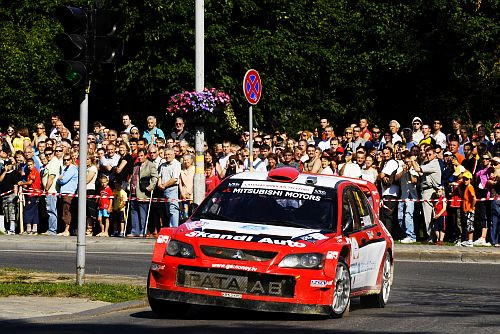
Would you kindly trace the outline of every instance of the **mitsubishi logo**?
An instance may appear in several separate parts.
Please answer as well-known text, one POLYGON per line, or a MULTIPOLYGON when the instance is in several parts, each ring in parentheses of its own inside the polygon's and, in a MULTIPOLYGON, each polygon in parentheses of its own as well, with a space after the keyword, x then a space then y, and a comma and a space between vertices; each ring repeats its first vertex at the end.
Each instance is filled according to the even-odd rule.
POLYGON ((232 255, 232 259, 241 260, 243 259, 244 254, 241 250, 237 250, 233 256, 232 255))

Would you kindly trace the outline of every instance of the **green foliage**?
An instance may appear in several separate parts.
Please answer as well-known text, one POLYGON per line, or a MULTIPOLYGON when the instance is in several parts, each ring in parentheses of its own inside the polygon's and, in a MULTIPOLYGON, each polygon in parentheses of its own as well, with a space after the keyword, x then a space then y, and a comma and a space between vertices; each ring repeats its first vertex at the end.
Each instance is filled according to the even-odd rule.
MULTIPOLYGON (((474 0, 340 0, 336 1, 306 0, 275 1, 267 0, 205 0, 205 86, 221 89, 230 94, 237 122, 244 127, 248 122, 248 108, 242 92, 242 78, 248 68, 258 69, 263 81, 262 101, 254 107, 255 127, 268 129, 281 128, 293 133, 304 128, 313 129, 321 116, 327 116, 339 129, 363 115, 383 126, 393 117, 406 125, 416 114, 426 120, 437 116, 446 122, 454 116, 461 116, 467 121, 497 118, 500 69, 499 22, 500 2, 482 0, 480 8, 474 0)), ((160 127, 167 131, 174 121, 164 115, 169 96, 184 90, 194 90, 195 27, 194 0, 149 0, 143 1, 115 0, 106 2, 106 7, 123 11, 127 21, 122 35, 126 41, 125 56, 117 66, 113 85, 95 85, 91 93, 90 120, 101 119, 108 124, 118 119, 120 112, 130 112, 135 124, 144 127, 146 113, 158 116, 160 127)), ((72 95, 55 75, 52 66, 61 56, 51 42, 61 28, 53 17, 54 7, 62 2, 22 0, 0 5, 0 55, 2 62, 0 69, 0 103, 2 110, 0 121, 31 125, 36 121, 45 120, 51 111, 63 112, 71 120, 76 118, 78 107, 72 95)), ((213 124, 216 136, 231 135, 222 121, 213 124)), ((78 1, 72 5, 89 5, 92 1, 78 1)))

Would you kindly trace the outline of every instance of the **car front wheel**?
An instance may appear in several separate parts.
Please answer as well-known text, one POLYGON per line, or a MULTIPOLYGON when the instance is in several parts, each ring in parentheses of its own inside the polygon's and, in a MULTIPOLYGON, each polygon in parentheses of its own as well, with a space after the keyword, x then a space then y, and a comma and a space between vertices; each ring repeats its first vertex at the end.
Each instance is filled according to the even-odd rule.
POLYGON ((348 266, 346 264, 341 258, 337 265, 333 298, 332 307, 332 312, 331 314, 333 318, 340 318, 349 313, 350 302, 351 282, 351 278, 348 266))

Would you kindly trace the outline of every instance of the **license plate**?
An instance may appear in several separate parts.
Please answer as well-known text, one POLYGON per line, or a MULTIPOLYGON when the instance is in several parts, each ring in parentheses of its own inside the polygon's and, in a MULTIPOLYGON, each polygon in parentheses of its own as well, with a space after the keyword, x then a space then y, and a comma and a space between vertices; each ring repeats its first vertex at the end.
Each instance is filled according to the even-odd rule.
POLYGON ((179 266, 177 272, 177 286, 220 291, 231 293, 242 293, 254 295, 262 295, 286 297, 294 297, 295 281, 294 276, 275 275, 253 272, 245 272, 234 270, 179 266))
POLYGON ((229 291, 240 292, 246 292, 248 285, 248 277, 222 274, 192 271, 186 270, 185 273, 184 286, 188 287, 203 288, 213 290, 229 291))

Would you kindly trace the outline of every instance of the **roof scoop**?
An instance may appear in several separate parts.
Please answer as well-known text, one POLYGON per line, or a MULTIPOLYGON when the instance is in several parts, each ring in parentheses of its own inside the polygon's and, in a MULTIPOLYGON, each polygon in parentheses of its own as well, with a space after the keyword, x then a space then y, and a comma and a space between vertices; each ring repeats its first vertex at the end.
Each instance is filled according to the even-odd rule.
POLYGON ((298 170, 292 167, 282 167, 271 170, 268 174, 268 180, 270 180, 280 182, 284 182, 289 183, 295 181, 298 177, 300 173, 298 170))

